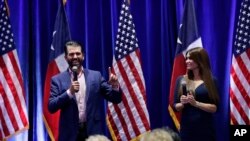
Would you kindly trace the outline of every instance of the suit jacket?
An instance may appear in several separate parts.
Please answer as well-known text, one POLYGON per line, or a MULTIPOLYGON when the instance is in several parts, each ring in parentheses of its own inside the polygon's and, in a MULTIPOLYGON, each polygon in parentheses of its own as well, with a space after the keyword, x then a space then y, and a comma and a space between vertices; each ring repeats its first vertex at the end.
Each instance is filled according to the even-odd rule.
MULTIPOLYGON (((48 108, 51 113, 55 113, 56 111, 61 110, 60 116, 59 127, 59 141, 75 141, 77 136, 79 125, 78 109, 76 100, 75 95, 72 99, 66 92, 69 88, 71 84, 71 76, 69 70, 66 71, 52 77, 51 84, 50 94, 48 108)), ((120 91, 113 90, 111 85, 110 85, 105 81, 100 72, 86 69, 84 69, 84 73, 86 84, 86 117, 87 133, 88 135, 99 134, 103 134, 102 128, 101 111, 103 108, 103 102, 101 101, 103 97, 107 100, 114 103, 118 103, 122 100, 120 91)))

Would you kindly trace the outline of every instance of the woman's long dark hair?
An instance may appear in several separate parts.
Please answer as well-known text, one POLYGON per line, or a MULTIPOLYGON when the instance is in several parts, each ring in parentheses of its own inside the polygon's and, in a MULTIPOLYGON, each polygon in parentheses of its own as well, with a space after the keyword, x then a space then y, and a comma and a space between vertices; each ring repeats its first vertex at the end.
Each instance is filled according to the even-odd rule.
MULTIPOLYGON (((199 72, 201 79, 203 80, 206 87, 208 89, 209 97, 214 104, 218 104, 219 100, 219 98, 217 88, 213 79, 213 76, 211 70, 210 62, 209 57, 207 52, 204 48, 198 47, 196 48, 191 49, 186 53, 189 53, 189 58, 193 60, 194 62, 198 64, 199 72)), ((192 80, 194 79, 194 75, 192 70, 189 70, 188 69, 187 74, 188 79, 192 80)))

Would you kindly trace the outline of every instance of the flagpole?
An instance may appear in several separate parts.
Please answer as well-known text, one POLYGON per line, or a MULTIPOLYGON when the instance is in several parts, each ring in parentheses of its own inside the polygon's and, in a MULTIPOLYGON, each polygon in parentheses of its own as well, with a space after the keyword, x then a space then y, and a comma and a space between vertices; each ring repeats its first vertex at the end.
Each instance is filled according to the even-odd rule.
POLYGON ((9 7, 7 1, 7 0, 5 0, 5 4, 7 9, 7 13, 9 17, 10 15, 9 7))

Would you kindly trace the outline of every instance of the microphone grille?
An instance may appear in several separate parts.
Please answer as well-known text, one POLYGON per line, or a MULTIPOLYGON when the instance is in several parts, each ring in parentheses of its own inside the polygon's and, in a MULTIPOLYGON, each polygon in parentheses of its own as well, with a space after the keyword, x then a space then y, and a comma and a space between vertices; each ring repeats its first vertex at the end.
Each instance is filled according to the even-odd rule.
POLYGON ((72 71, 76 72, 78 68, 77 66, 73 66, 72 69, 72 71))
POLYGON ((181 83, 181 85, 186 85, 188 83, 184 80, 182 80, 181 83))

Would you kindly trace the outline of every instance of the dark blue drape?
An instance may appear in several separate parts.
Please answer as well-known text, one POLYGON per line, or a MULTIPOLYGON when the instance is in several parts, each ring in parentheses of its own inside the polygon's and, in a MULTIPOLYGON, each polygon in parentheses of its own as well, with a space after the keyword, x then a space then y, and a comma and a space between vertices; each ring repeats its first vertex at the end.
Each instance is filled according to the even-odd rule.
MULTIPOLYGON (((148 107, 152 129, 164 126, 168 126, 175 129, 167 108, 171 75, 179 24, 182 16, 184 0, 131 0, 131 9, 141 52, 142 66, 146 84, 147 100, 148 107)), ((10 140, 21 140, 40 141, 49 140, 42 121, 42 106, 43 90, 46 70, 49 57, 48 53, 52 39, 52 35, 58 4, 58 0, 24 0, 20 1, 12 0, 8 0, 11 16, 10 16, 16 44, 25 83, 26 97, 29 111, 30 129, 19 137, 13 138, 10 140)), ((220 105, 216 117, 217 137, 219 141, 229 141, 229 79, 234 29, 235 21, 241 0, 195 0, 196 12, 198 26, 204 47, 208 50, 211 61, 213 73, 218 79, 220 86, 220 105)), ((80 41, 84 45, 86 53, 84 65, 89 68, 101 71, 103 75, 107 78, 108 72, 108 68, 112 63, 112 57, 120 9, 122 0, 87 0, 83 1, 68 0, 66 7, 71 33, 72 39, 80 41)))

